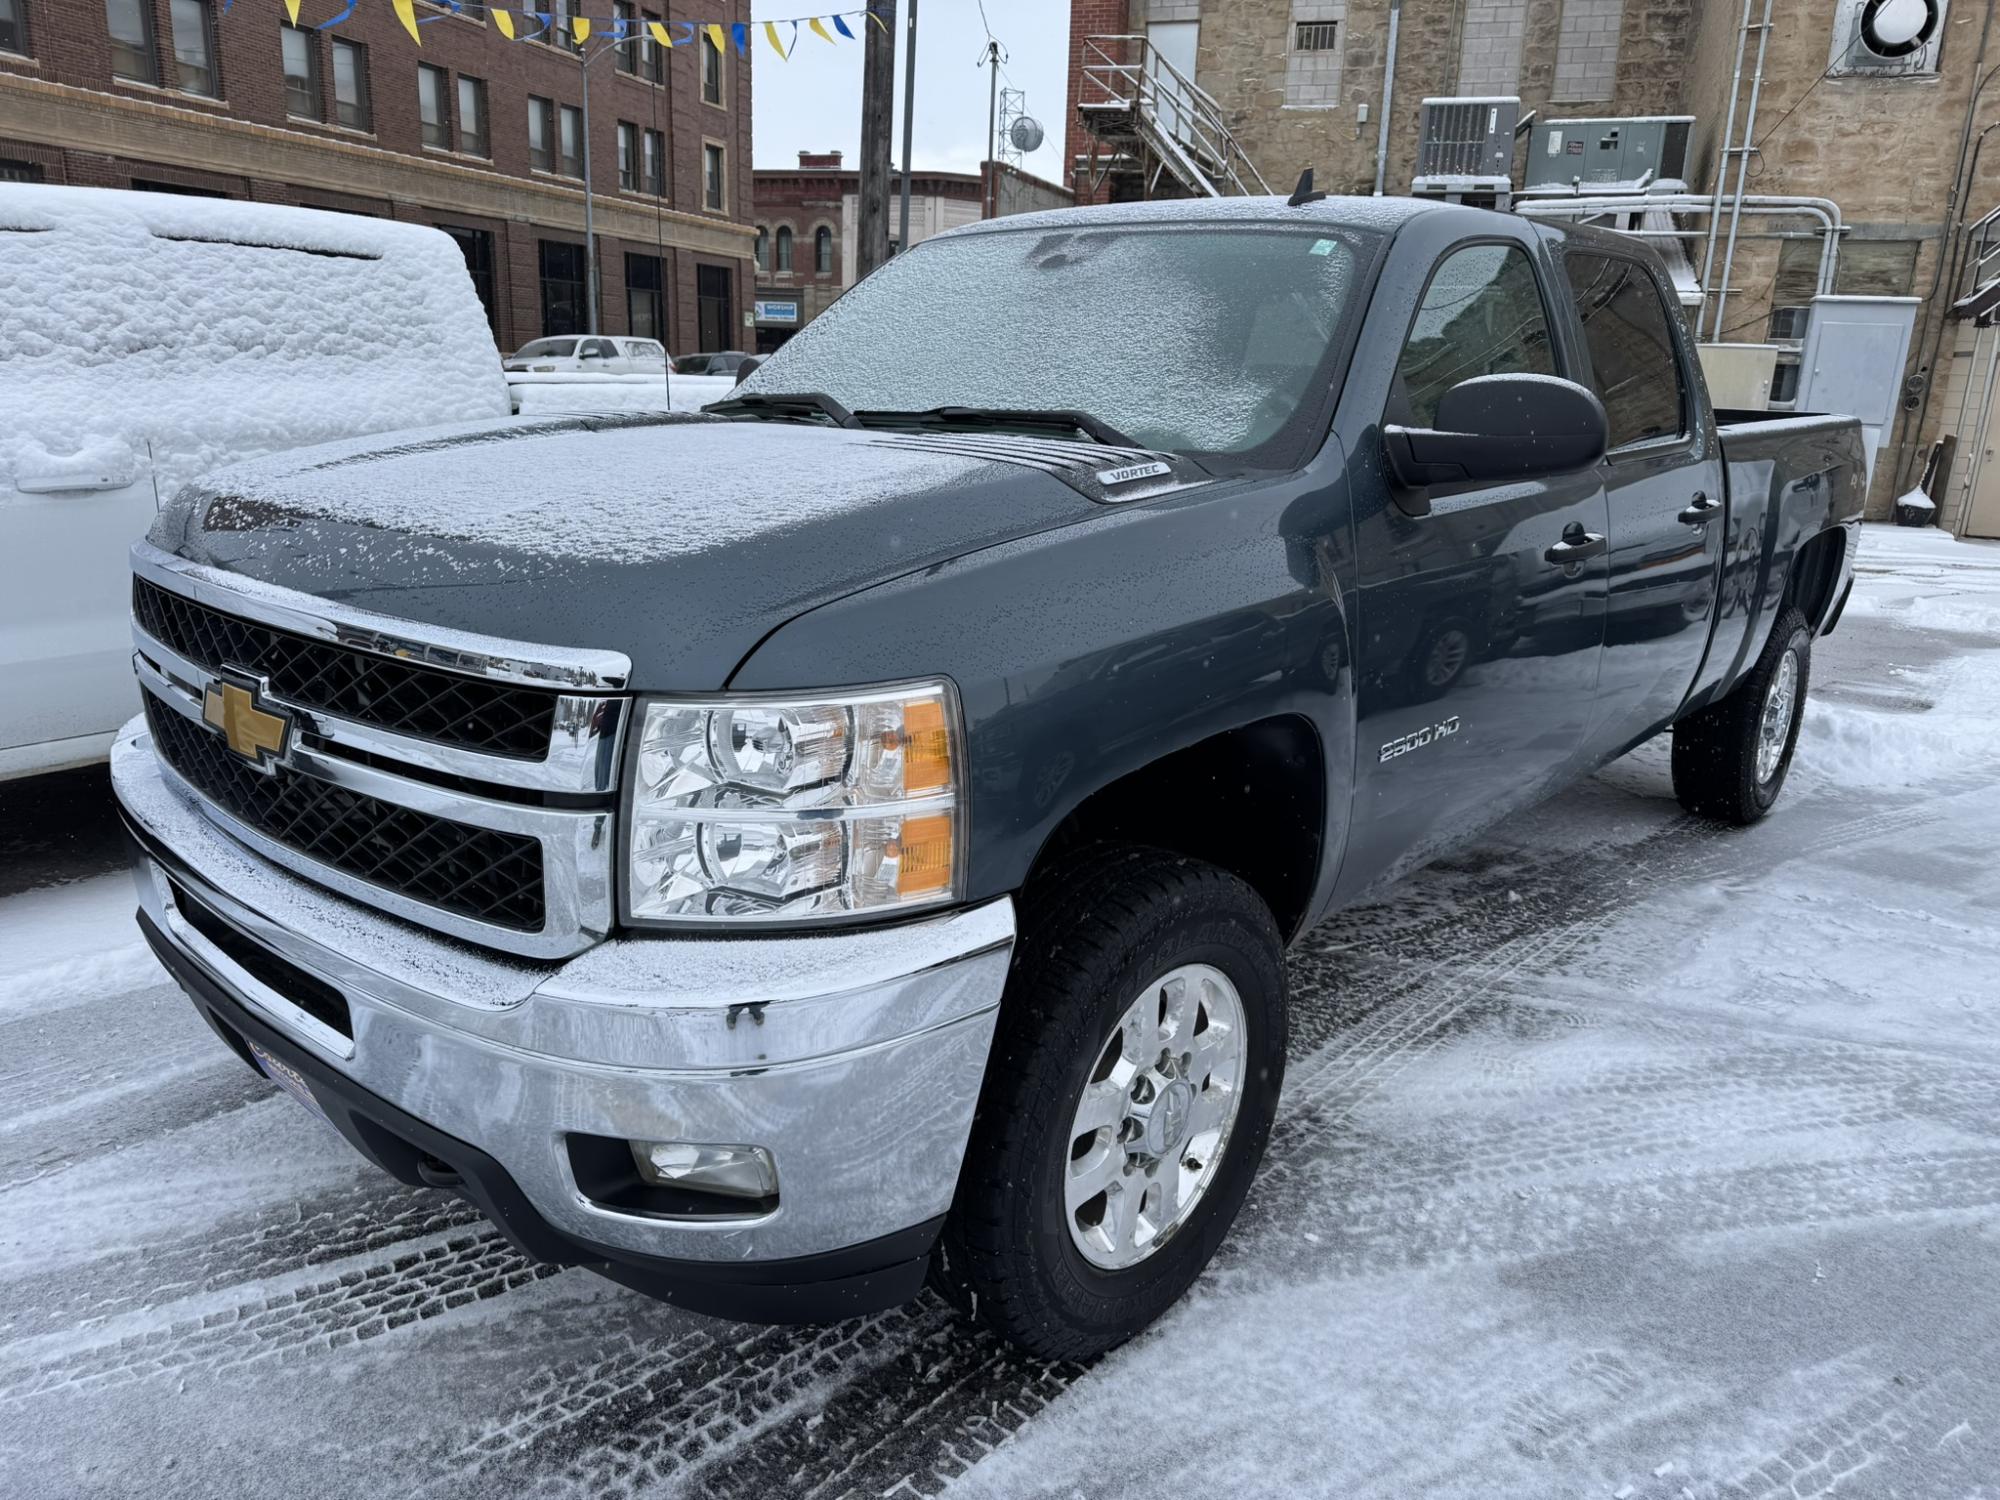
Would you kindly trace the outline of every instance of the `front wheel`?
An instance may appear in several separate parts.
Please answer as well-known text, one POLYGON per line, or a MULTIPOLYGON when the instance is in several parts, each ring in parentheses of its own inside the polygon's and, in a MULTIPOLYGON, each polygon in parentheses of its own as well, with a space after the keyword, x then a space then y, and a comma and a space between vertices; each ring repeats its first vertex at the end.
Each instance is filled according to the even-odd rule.
POLYGON ((1781 614, 1755 668, 1729 695, 1674 726, 1671 771, 1676 796, 1687 810, 1741 826, 1760 820, 1777 800, 1792 761, 1802 720, 1809 677, 1812 627, 1802 611, 1791 607, 1781 614))
POLYGON ((1243 1202, 1266 1143, 1283 1075, 1285 1017, 1281 941, 1269 909, 1248 885, 1214 866, 1146 848, 1098 849, 1024 901, 1022 930, 956 1200, 940 1243, 935 1277, 950 1300, 1012 1341, 1043 1357, 1078 1359, 1107 1350, 1140 1331, 1181 1296, 1211 1258, 1243 1202))

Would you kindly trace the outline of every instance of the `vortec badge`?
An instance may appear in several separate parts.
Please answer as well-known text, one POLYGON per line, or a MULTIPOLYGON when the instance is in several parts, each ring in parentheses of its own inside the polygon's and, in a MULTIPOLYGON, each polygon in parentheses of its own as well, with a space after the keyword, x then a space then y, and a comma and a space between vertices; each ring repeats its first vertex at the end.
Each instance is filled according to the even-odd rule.
POLYGON ((258 704, 258 688, 220 678, 209 685, 204 695, 203 720, 221 733, 230 751, 262 772, 270 774, 287 750, 292 721, 289 715, 264 709, 258 704))
POLYGON ((1173 469, 1169 463, 1156 461, 1119 467, 1095 472, 1094 478, 1102 485, 1111 486, 1148 478, 1170 475, 1173 469))
POLYGON ((1384 763, 1458 733, 1460 728, 1460 717, 1454 716, 1448 719, 1412 732, 1381 746, 1378 763, 1384 763))

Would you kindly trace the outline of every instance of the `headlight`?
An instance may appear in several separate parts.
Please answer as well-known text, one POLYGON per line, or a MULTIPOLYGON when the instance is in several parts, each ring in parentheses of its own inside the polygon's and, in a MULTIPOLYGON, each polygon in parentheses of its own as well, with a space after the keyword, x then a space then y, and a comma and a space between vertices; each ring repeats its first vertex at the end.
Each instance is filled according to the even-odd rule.
POLYGON ((960 892, 962 759, 956 701, 949 684, 938 681, 837 697, 653 700, 646 703, 636 744, 628 833, 627 915, 638 923, 747 923, 857 917, 952 901, 960 892))

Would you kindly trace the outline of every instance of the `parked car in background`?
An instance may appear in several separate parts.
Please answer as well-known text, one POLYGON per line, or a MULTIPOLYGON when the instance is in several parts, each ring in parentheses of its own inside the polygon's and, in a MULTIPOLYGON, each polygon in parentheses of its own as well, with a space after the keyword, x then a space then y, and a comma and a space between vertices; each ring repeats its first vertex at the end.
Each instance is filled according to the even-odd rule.
POLYGON ((685 355, 675 361, 675 372, 681 374, 737 377, 741 372, 740 368, 745 362, 754 360, 758 357, 739 350, 685 355))
POLYGON ((665 374, 670 358, 664 346, 655 340, 632 337, 588 336, 584 337, 553 337, 534 340, 505 361, 505 371, 532 373, 665 374))
POLYGON ((459 249, 436 230, 335 213, 151 193, 0 183, 0 778, 104 758, 117 725, 139 706, 131 672, 129 548, 182 483, 219 464, 289 447, 396 428, 505 415, 510 407, 496 349, 459 249))

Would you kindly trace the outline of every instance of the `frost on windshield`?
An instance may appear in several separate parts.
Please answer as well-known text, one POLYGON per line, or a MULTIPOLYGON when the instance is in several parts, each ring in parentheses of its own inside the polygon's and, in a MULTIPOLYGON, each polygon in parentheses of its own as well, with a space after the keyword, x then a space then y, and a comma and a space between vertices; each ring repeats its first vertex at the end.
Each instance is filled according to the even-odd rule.
POLYGON ((1180 451, 1244 453, 1275 437, 1325 371, 1329 349, 1348 309, 1357 257, 1355 240, 1330 226, 1271 228, 1239 223, 1225 228, 1107 227, 949 236, 915 250, 872 275, 793 338, 745 383, 748 392, 825 392, 853 411, 922 411, 941 406, 1075 410, 1097 417, 1144 446, 1180 451))

